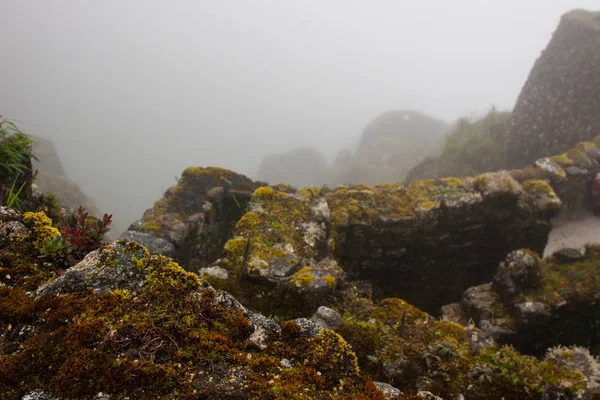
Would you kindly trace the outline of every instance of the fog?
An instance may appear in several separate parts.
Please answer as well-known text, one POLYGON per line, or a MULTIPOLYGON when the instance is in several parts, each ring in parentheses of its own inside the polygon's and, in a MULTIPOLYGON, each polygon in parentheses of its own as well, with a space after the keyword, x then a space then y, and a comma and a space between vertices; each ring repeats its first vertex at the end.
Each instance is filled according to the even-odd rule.
POLYGON ((248 0, 188 1, 110 0, 86 1, 0 0, 0 114, 17 121, 28 133, 50 138, 57 148, 67 174, 95 200, 101 211, 114 214, 119 230, 141 215, 188 165, 218 165, 252 176, 264 154, 311 144, 331 159, 341 147, 356 141, 365 125, 379 114, 392 109, 411 108, 450 122, 461 115, 487 110, 491 105, 511 109, 532 65, 549 40, 562 14, 573 8, 597 9, 597 0, 411 1, 248 0))

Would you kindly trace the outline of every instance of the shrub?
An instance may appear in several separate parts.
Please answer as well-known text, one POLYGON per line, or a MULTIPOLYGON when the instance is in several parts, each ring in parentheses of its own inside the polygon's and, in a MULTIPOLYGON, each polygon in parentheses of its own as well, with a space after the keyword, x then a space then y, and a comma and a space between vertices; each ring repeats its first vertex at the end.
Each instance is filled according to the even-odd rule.
POLYGON ((68 224, 58 227, 62 235, 44 240, 43 245, 40 252, 44 258, 47 258, 56 263, 61 264, 67 267, 75 265, 80 261, 89 253, 100 248, 103 244, 103 237, 109 231, 112 215, 104 214, 102 220, 89 216, 83 207, 79 207, 73 220, 68 224))
POLYGON ((510 116, 510 112, 498 111, 494 106, 485 115, 479 118, 471 117, 464 117, 458 120, 452 132, 447 136, 444 151, 441 157, 442 163, 442 175, 447 176, 470 176, 505 168, 503 139, 501 135, 495 134, 495 130, 502 131, 510 116))

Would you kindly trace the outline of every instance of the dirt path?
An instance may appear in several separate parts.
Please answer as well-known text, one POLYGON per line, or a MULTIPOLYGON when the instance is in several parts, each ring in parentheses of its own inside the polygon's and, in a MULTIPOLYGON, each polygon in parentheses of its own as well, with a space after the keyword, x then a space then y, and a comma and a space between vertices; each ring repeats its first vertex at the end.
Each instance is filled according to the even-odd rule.
POLYGON ((600 243, 600 217, 597 217, 590 213, 580 217, 576 220, 568 221, 560 223, 554 228, 550 234, 548 242, 544 252, 544 256, 550 255, 555 251, 565 247, 581 247, 589 243, 600 243))

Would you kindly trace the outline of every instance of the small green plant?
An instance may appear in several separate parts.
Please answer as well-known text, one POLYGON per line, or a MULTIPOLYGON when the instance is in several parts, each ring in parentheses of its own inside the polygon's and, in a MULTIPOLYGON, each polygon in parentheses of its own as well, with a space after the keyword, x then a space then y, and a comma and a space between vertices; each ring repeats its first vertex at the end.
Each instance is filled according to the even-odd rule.
POLYGON ((39 161, 35 155, 31 152, 31 145, 33 142, 30 137, 21 131, 12 121, 6 120, 0 120, 0 174, 14 177, 20 174, 23 175, 30 169, 29 162, 32 158, 37 161, 39 161))
POLYGON ((83 207, 79 207, 75 217, 71 224, 63 225, 59 227, 61 236, 44 240, 40 253, 42 258, 48 259, 52 262, 68 267, 76 264, 84 258, 89 253, 99 248, 104 244, 103 239, 104 235, 109 231, 112 215, 104 214, 103 219, 99 219, 89 216, 83 207))
POLYGON ((6 199, 5 204, 6 207, 13 208, 20 210, 21 208, 21 201, 19 197, 22 191, 26 185, 27 181, 24 181, 20 188, 16 192, 15 190, 17 182, 18 176, 14 181, 10 191, 9 192, 6 199))

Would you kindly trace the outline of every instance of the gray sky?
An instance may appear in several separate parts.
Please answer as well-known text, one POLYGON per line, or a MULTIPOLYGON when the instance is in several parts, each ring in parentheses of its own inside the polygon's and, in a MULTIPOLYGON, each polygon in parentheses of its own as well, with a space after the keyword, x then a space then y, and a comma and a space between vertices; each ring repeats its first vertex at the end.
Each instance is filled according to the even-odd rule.
POLYGON ((511 109, 532 65, 551 37, 562 13, 574 8, 598 9, 598 0, 407 1, 257 0, 172 1, 128 0, 0 0, 0 114, 17 121, 30 133, 53 139, 69 176, 95 199, 101 211, 115 214, 121 228, 140 216, 187 165, 218 165, 253 175, 264 153, 287 150, 295 146, 313 145, 331 158, 340 147, 355 140, 369 121, 388 109, 410 108, 450 121, 466 113, 483 111, 493 105, 511 109))

